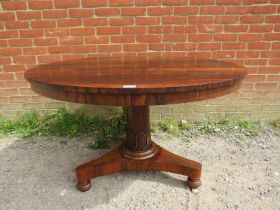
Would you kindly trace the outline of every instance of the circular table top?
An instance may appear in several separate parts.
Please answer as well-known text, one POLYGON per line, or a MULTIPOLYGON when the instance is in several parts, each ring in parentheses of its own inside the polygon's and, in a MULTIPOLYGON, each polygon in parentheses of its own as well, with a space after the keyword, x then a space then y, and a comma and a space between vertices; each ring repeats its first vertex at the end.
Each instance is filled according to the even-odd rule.
POLYGON ((25 77, 30 83, 33 90, 38 93, 45 96, 61 100, 84 103, 107 105, 151 105, 173 103, 178 103, 203 99, 219 95, 226 94, 225 90, 236 86, 246 75, 246 69, 242 66, 229 62, 214 60, 209 60, 193 59, 182 57, 101 57, 59 62, 37 66, 25 72, 25 77))

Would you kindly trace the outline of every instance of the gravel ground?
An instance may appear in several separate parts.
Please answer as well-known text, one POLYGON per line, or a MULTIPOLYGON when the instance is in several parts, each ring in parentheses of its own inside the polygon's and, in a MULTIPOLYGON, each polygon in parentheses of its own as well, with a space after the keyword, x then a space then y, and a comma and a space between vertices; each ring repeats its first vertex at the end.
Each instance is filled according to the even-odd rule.
MULTIPOLYGON (((269 131, 257 137, 239 140, 230 135, 192 138, 189 142, 184 141, 184 137, 171 137, 164 133, 159 133, 153 136, 154 140, 163 147, 185 157, 199 161, 203 164, 202 186, 197 191, 191 192, 185 185, 186 177, 170 173, 154 172, 136 172, 116 174, 95 178, 92 182, 92 187, 89 192, 81 193, 75 187, 75 175, 74 170, 77 165, 106 153, 109 150, 92 150, 87 147, 90 138, 72 139, 63 144, 62 139, 41 137, 28 140, 18 140, 14 136, 0 140, 0 210, 29 210, 50 209, 54 210, 69 209, 78 210, 93 209, 97 210, 102 209, 116 209, 120 210, 125 209, 137 210, 166 209, 178 210, 183 209, 216 210, 223 209, 261 210, 259 209, 280 210, 280 138, 269 131)), ((120 142, 113 142, 112 148, 116 147, 120 142)))

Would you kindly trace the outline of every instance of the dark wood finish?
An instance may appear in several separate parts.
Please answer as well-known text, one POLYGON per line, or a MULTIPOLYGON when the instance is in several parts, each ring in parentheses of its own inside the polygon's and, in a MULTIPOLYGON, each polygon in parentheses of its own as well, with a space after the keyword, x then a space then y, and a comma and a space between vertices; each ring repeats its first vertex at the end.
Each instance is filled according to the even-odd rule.
POLYGON ((29 81, 33 90, 40 94, 51 98, 68 101, 88 104, 128 106, 127 126, 126 139, 121 146, 95 160, 76 167, 77 186, 80 191, 87 191, 91 186, 90 178, 118 172, 129 171, 164 171, 182 174, 188 176, 187 185, 193 188, 198 188, 201 184, 200 178, 202 167, 200 163, 180 157, 160 147, 151 140, 149 116, 149 105, 178 103, 201 100, 226 94, 238 88, 240 82, 246 75, 246 71, 243 66, 223 61, 190 59, 179 57, 109 57, 105 58, 94 58, 61 62, 38 66, 28 70, 25 74, 25 78, 29 81))
POLYGON ((200 185, 201 168, 201 164, 192 160, 187 159, 176 155, 164 149, 157 145, 158 151, 153 157, 143 160, 139 160, 129 159, 120 154, 119 147, 106 154, 96 159, 84 164, 77 167, 76 172, 78 183, 77 187, 81 191, 85 191, 89 189, 91 185, 89 180, 95 177, 118 172, 131 171, 163 171, 175 173, 184 175, 188 176, 187 184, 193 188, 198 188, 200 185))
POLYGON ((111 57, 109 58, 94 58, 56 63, 37 66, 29 70, 25 73, 25 77, 30 83, 33 90, 42 95, 60 100, 89 104, 104 105, 127 106, 137 106, 179 103, 206 99, 220 94, 236 85, 246 75, 246 71, 244 67, 236 64, 222 61, 210 60, 200 60, 177 57, 111 57))

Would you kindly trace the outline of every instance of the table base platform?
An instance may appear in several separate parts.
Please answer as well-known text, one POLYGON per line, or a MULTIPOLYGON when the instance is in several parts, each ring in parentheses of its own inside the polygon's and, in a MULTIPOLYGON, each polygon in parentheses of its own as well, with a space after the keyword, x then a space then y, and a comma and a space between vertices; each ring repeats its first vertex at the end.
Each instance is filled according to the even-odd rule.
POLYGON ((91 186, 90 179, 100 176, 119 172, 138 171, 162 171, 185 175, 188 176, 187 185, 191 188, 198 188, 201 184, 200 180, 202 167, 201 164, 195 161, 187 159, 172 153, 162 148, 151 140, 150 134, 149 111, 149 106, 132 106, 128 108, 126 139, 122 145, 98 158, 87 163, 81 165, 76 168, 77 184, 78 189, 83 192, 89 190, 91 186))

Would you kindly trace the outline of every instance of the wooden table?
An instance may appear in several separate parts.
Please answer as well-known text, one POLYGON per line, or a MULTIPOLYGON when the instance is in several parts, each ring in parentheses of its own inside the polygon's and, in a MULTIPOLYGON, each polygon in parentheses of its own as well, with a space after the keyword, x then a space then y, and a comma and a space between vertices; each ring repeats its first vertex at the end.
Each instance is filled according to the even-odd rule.
POLYGON ((192 188, 198 188, 201 184, 200 180, 202 167, 200 163, 176 155, 162 148, 151 140, 149 116, 149 105, 157 105, 179 103, 201 100, 223 95, 235 90, 246 75, 246 71, 244 67, 236 64, 222 61, 189 59, 182 57, 103 57, 60 62, 37 66, 25 72, 25 77, 29 82, 33 90, 41 95, 60 100, 86 104, 122 106, 128 106, 126 141, 117 148, 98 158, 76 168, 77 186, 80 191, 86 191, 90 189, 91 185, 90 179, 95 177, 117 172, 130 171, 165 171, 188 176, 187 185, 192 188))

